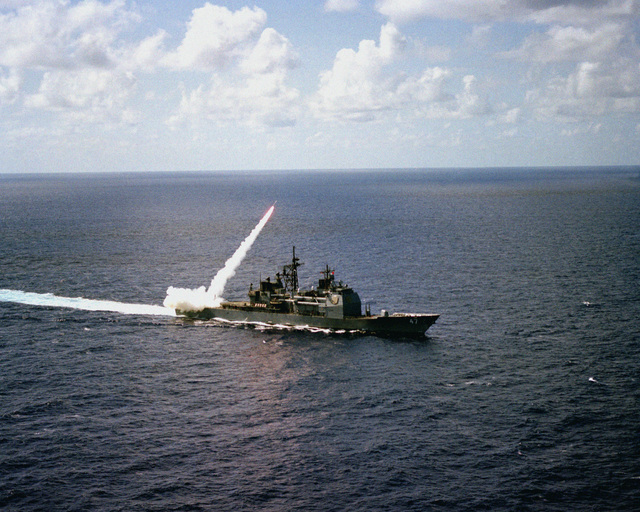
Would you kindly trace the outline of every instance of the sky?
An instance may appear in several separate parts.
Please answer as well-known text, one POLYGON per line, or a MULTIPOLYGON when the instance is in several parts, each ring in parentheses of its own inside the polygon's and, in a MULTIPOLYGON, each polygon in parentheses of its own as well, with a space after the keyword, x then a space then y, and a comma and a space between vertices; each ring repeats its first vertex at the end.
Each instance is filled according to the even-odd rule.
POLYGON ((278 0, 258 1, 0 0, 0 173, 33 172, 98 172, 223 170, 638 165, 640 161, 640 0, 278 0))

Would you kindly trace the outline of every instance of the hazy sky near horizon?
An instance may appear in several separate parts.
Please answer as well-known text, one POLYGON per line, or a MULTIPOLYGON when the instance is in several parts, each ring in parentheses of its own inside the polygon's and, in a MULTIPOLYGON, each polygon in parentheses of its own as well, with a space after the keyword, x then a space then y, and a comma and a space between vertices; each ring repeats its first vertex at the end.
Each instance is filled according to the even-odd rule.
POLYGON ((640 0, 333 0, 294 2, 286 0, 212 2, 153 0, 0 0, 0 172, 174 171, 179 170, 613 165, 640 165, 640 0))

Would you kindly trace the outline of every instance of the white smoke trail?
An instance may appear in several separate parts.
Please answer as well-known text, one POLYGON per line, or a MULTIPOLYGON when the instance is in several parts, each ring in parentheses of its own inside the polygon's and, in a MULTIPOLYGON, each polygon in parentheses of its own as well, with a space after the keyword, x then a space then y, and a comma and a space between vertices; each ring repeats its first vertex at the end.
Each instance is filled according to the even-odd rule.
POLYGON ((203 286, 197 289, 187 289, 183 288, 169 287, 167 291, 167 296, 164 301, 164 306, 173 309, 179 309, 185 311, 198 311, 208 307, 218 307, 223 300, 222 296, 227 281, 232 277, 261 231, 266 224, 274 210, 275 204, 269 208, 269 209, 260 221, 231 257, 226 262, 223 268, 214 277, 208 289, 203 286))
POLYGON ((63 297, 54 295, 50 293, 42 294, 18 290, 0 289, 0 302, 7 302, 50 307, 60 307, 91 311, 115 312, 124 314, 174 316, 176 308, 187 310, 198 310, 206 307, 219 305, 222 300, 222 294, 227 281, 231 278, 274 211, 275 204, 267 212, 258 224, 214 278, 208 290, 203 287, 194 290, 169 287, 163 306, 125 303, 105 300, 96 300, 79 297, 63 297))
POLYGON ((138 315, 150 315, 175 316, 175 311, 166 307, 151 305, 123 303, 119 302, 104 300, 95 300, 78 297, 63 297, 54 295, 49 293, 43 294, 22 291, 18 290, 0 289, 0 302, 11 302, 39 306, 60 307, 91 311, 102 311, 138 315))

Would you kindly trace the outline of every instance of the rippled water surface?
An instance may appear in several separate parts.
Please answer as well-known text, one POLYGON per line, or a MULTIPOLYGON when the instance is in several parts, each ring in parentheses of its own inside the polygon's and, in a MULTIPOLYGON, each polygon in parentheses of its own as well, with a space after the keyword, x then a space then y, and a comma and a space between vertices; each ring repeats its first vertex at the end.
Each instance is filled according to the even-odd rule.
POLYGON ((0 509, 9 511, 62 510, 138 511, 339 510, 505 510, 638 510, 640 490, 640 168, 594 169, 224 173, 0 176, 0 509), (352 285, 373 310, 441 313, 425 340, 388 339, 369 336, 254 329, 185 321, 142 306, 161 306, 168 287, 206 286, 276 199, 276 211, 225 290, 228 299, 242 299, 249 284, 275 272, 289 260, 292 244, 303 261, 300 284, 313 285, 325 263, 336 268, 336 277, 352 285), (87 310, 92 300, 120 304, 113 310, 87 310))

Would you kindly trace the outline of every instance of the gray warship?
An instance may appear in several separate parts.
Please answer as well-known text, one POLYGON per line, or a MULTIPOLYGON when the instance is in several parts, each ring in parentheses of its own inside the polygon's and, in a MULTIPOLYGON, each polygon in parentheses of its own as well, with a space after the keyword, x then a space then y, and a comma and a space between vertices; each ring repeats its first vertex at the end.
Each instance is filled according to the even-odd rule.
POLYGON ((333 269, 328 266, 322 271, 317 288, 309 290, 299 290, 298 269, 302 264, 296 256, 294 247, 291 263, 283 267, 282 272, 277 272, 274 279, 261 279, 257 290, 251 285, 248 293, 249 301, 233 301, 223 302, 217 307, 209 307, 196 311, 175 309, 177 315, 200 320, 218 320, 251 324, 259 324, 306 327, 324 329, 332 331, 357 331, 378 335, 416 337, 425 336, 427 329, 439 318, 438 314, 389 313, 383 310, 379 315, 372 315, 368 306, 362 314, 362 305, 359 295, 350 287, 340 281, 336 282, 333 269))

